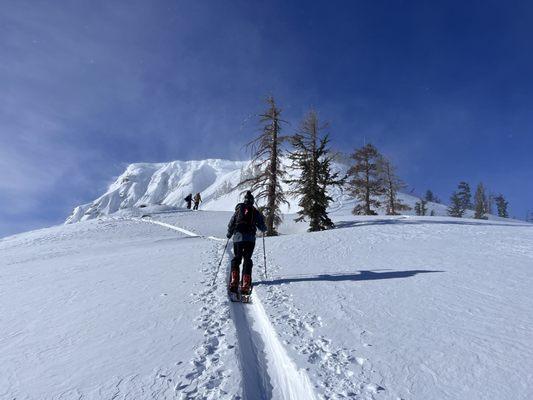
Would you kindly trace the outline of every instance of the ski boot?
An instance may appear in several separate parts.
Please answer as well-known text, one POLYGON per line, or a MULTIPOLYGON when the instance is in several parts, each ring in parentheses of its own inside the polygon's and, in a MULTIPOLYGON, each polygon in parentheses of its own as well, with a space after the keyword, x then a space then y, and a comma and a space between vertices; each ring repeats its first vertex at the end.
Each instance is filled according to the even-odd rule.
POLYGON ((230 281, 228 287, 228 293, 232 301, 238 301, 238 296, 239 274, 239 270, 237 269, 233 269, 231 270, 230 281))
POLYGON ((240 289, 241 300, 243 303, 247 303, 250 301, 250 297, 252 290, 251 274, 243 274, 240 289))

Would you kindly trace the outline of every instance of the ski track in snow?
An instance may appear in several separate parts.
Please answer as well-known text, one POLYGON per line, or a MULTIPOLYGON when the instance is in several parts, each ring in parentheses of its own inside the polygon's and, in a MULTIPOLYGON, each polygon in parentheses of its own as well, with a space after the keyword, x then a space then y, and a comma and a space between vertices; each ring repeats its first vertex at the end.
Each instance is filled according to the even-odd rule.
MULTIPOLYGON (((258 295, 255 293, 250 304, 232 303, 227 299, 225 278, 222 285, 216 284, 216 263, 223 255, 223 248, 217 246, 218 251, 214 249, 210 259, 215 261, 202 267, 201 271, 206 278, 201 282, 207 286, 195 302, 203 302, 200 315, 196 320, 198 329, 204 329, 204 342, 195 349, 196 357, 191 361, 192 369, 177 384, 174 389, 179 395, 179 400, 192 399, 212 400, 226 398, 240 399, 240 397, 231 397, 224 389, 224 383, 231 374, 220 361, 221 352, 231 351, 235 347, 227 342, 226 335, 230 320, 234 322, 237 335, 239 360, 242 378, 242 397, 247 400, 265 400, 272 399, 295 400, 313 400, 317 398, 306 372, 298 369, 290 358, 271 323, 258 295), (215 278, 215 285, 208 285, 215 278)), ((147 218, 133 218, 133 220, 156 224, 190 236, 219 241, 225 240, 211 236, 204 236, 173 225, 147 218)), ((225 275, 229 276, 229 261, 225 275)))
MULTIPOLYGON (((329 339, 322 336, 315 336, 315 330, 323 325, 320 316, 308 313, 304 313, 293 304, 292 297, 280 286, 269 286, 267 290, 266 302, 269 306, 278 311, 278 315, 273 321, 275 326, 289 327, 285 332, 287 339, 283 342, 288 346, 290 346, 309 363, 321 366, 317 371, 317 381, 325 399, 340 399, 353 398, 369 400, 376 399, 375 395, 386 389, 380 384, 373 382, 369 376, 370 371, 375 373, 369 360, 359 355, 354 349, 340 348, 335 348, 329 339)), ((365 332, 361 331, 359 335, 362 341, 362 346, 372 346, 365 341, 365 332)), ((273 266, 270 275, 279 270, 279 266, 273 266)))
POLYGON ((246 310, 247 314, 252 316, 253 321, 252 326, 264 341, 264 348, 268 365, 272 365, 271 371, 270 375, 273 381, 274 393, 278 392, 279 397, 273 396, 280 399, 308 400, 314 400, 316 396, 306 372, 297 368, 295 364, 290 358, 278 337, 263 307, 259 296, 256 295, 251 306, 251 310, 246 310))
POLYGON ((137 219, 135 218, 131 218, 133 219, 131 220, 148 222, 154 224, 174 230, 189 236, 192 237, 206 238, 211 240, 224 242, 224 239, 219 238, 212 236, 208 236, 200 235, 191 231, 163 222, 151 219, 150 217, 146 217, 144 218, 137 219))

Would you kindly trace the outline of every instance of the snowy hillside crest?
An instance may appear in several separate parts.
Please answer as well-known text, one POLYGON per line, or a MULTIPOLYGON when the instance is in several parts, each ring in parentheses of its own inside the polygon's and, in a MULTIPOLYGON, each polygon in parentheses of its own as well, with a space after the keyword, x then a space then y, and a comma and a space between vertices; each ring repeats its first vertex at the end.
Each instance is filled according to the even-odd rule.
MULTIPOLYGON (((106 192, 92 202, 77 206, 66 220, 67 224, 128 212, 137 211, 142 214, 143 210, 149 207, 151 211, 184 208, 184 198, 190 193, 201 193, 203 201, 199 209, 214 211, 232 211, 241 198, 242 188, 235 188, 251 170, 251 161, 235 161, 219 159, 183 161, 178 160, 166 163, 131 163, 120 176, 111 184, 106 192)), ((329 207, 331 212, 350 211, 356 202, 344 192, 336 189, 331 195, 334 200, 329 207)), ((407 194, 399 193, 400 199, 412 209, 403 213, 414 215, 414 207, 419 198, 407 194)), ((428 214, 433 211, 435 216, 447 216, 446 205, 428 202, 428 214)), ((298 211, 298 198, 289 198, 289 205, 282 208, 283 213, 294 213, 298 211)), ((345 173, 348 167, 343 161, 332 164, 333 170, 345 173)), ((378 209, 379 214, 385 214, 385 209, 378 209)))
POLYGON ((122 210, 150 206, 182 207, 184 198, 190 193, 200 192, 204 201, 203 207, 224 197, 238 183, 241 172, 250 163, 245 161, 233 161, 217 159, 209 159, 205 160, 183 161, 174 161, 166 163, 138 163, 130 164, 122 174, 111 184, 106 193, 90 203, 77 206, 65 222, 70 223, 97 218, 101 216, 110 215, 122 210))

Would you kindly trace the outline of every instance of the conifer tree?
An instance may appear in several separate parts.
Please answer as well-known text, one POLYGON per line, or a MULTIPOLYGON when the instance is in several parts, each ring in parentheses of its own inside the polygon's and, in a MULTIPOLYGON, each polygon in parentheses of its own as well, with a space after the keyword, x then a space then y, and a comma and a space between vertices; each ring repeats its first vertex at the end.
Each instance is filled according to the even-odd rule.
POLYGON ((427 190, 424 199, 428 202, 435 202, 435 197, 432 191, 431 190, 427 190))
POLYGON ((399 191, 407 186, 395 173, 395 168, 387 158, 381 156, 380 165, 379 165, 384 186, 385 194, 387 201, 387 215, 398 215, 398 211, 410 210, 411 208, 400 200, 397 195, 399 191))
POLYGON ((508 218, 508 202, 507 202, 502 194, 500 194, 494 198, 495 201, 499 217, 508 218))
POLYGON ((460 218, 463 217, 465 211, 464 204, 464 199, 455 191, 454 191, 450 199, 450 205, 447 210, 449 216, 456 217, 460 218))
POLYGON ((281 144, 287 139, 281 135, 281 125, 283 121, 280 117, 281 111, 276 105, 273 97, 267 98, 268 108, 264 113, 260 115, 260 121, 263 125, 262 132, 258 137, 247 144, 247 147, 251 149, 252 155, 253 175, 241 181, 238 186, 249 188, 255 195, 258 203, 264 202, 261 209, 265 216, 265 224, 267 228, 266 236, 272 236, 277 235, 277 228, 282 218, 280 208, 283 203, 288 204, 284 193, 280 185, 286 174, 281 162, 282 152, 281 144))
POLYGON ((415 203, 415 212, 417 216, 425 216, 427 212, 427 206, 426 208, 427 201, 423 199, 419 199, 421 200, 415 203))
POLYGON ((488 203, 487 198, 485 193, 485 189, 482 183, 479 183, 476 189, 474 209, 475 213, 474 218, 479 219, 487 219, 486 214, 488 210, 488 203))
POLYGON ((297 133, 290 139, 294 149, 289 156, 292 161, 292 168, 300 173, 298 178, 285 181, 291 185, 291 194, 300 196, 299 206, 302 208, 298 211, 299 217, 295 221, 309 219, 309 231, 318 231, 333 228, 334 224, 328 216, 327 209, 332 198, 328 195, 328 188, 332 186, 343 187, 346 178, 339 178, 339 174, 331 170, 332 155, 328 147, 329 139, 328 134, 322 136, 321 132, 326 128, 327 124, 320 125, 316 111, 310 111, 304 119, 297 133))
POLYGON ((441 203, 441 201, 431 190, 427 190, 425 195, 423 199, 427 201, 425 202, 441 203))
POLYGON ((471 192, 470 187, 468 183, 464 181, 461 181, 458 186, 458 194, 461 200, 462 206, 464 210, 471 209, 472 209, 471 192))
POLYGON ((359 201, 359 204, 354 208, 353 213, 357 215, 374 215, 378 214, 371 207, 380 207, 381 203, 376 197, 383 195, 385 193, 384 186, 379 167, 381 158, 381 155, 376 148, 371 144, 366 144, 363 148, 357 149, 351 157, 355 163, 348 171, 349 180, 347 184, 349 193, 359 201))
POLYGON ((489 214, 493 214, 493 210, 496 196, 493 194, 491 193, 487 195, 487 202, 486 213, 489 214))

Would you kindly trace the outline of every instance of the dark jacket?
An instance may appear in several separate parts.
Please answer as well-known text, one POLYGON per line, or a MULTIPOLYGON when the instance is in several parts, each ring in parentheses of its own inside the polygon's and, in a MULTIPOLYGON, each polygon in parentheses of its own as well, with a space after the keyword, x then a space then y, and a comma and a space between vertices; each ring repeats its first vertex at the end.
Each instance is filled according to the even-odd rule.
POLYGON ((242 241, 251 242, 255 242, 256 238, 256 228, 260 230, 261 232, 265 232, 267 229, 265 224, 263 215, 254 207, 254 216, 253 220, 255 224, 251 233, 243 233, 235 231, 236 226, 235 222, 236 222, 237 213, 242 203, 240 203, 236 206, 236 210, 231 219, 228 226, 227 238, 233 236, 233 242, 244 242, 242 241))

